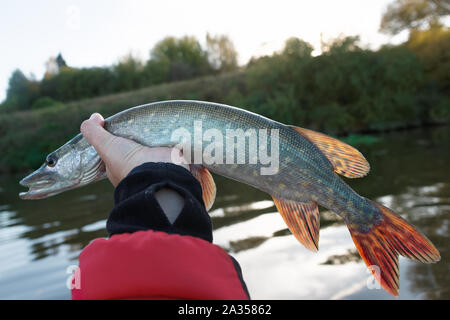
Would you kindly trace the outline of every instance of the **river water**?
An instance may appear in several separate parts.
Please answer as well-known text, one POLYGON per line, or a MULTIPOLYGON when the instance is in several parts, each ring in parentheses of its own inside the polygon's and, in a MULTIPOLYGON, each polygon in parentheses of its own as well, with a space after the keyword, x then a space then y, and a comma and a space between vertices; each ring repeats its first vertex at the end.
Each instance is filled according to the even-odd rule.
MULTIPOLYGON (((226 249, 240 262, 252 299, 393 299, 389 294, 377 288, 356 250, 346 227, 335 214, 320 208, 321 222, 319 252, 313 253, 302 247, 289 232, 269 196, 249 186, 216 175, 217 198, 211 212, 214 228, 214 243, 226 249)), ((67 192, 48 199, 30 201, 20 200, 17 195, 23 188, 18 185, 21 176, 0 176, 0 299, 70 299, 70 290, 66 288, 66 283, 83 247, 95 238, 106 237, 105 222, 113 202, 113 188, 106 180, 80 189, 67 192)), ((376 135, 378 142, 358 147, 370 162, 372 170, 364 179, 346 180, 358 193, 388 206, 419 228, 436 245, 443 259, 437 264, 423 264, 400 257, 400 299, 450 299, 449 227, 450 217, 450 127, 433 127, 376 135)))

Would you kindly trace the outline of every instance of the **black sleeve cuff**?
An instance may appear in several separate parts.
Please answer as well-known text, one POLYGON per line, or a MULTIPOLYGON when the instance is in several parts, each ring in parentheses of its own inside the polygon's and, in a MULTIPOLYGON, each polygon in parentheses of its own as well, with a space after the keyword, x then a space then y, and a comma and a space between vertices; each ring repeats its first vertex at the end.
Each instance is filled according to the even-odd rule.
POLYGON ((114 193, 114 199, 115 205, 110 214, 106 225, 109 235, 147 230, 163 231, 167 233, 196 236, 212 243, 212 224, 203 202, 201 185, 187 169, 171 163, 157 163, 149 162, 134 168, 117 186, 114 193), (173 224, 169 222, 154 195, 162 187, 168 187, 178 192, 185 200, 183 209, 173 224))

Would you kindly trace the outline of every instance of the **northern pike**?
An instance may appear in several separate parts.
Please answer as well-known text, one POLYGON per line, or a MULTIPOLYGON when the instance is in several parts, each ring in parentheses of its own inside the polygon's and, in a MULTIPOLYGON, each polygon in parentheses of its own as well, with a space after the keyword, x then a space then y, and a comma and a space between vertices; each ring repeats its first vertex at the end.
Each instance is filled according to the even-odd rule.
MULTIPOLYGON (((364 177, 370 170, 369 164, 358 150, 332 137, 307 129, 283 124, 245 110, 221 104, 207 102, 178 100, 152 103, 128 109, 106 119, 103 127, 114 135, 127 138, 149 147, 163 146, 174 147, 180 145, 180 139, 175 139, 173 133, 181 128, 195 139, 185 142, 194 154, 203 155, 209 153, 217 159, 226 146, 231 146, 233 155, 237 152, 235 162, 202 160, 197 164, 194 160, 190 167, 191 174, 201 183, 204 203, 208 210, 215 200, 216 188, 210 171, 255 187, 271 195, 275 205, 293 235, 307 248, 314 251, 318 251, 319 227, 319 204, 343 218, 360 255, 382 287, 392 295, 397 296, 399 287, 398 255, 426 263, 440 261, 440 254, 431 242, 417 229, 387 207, 359 195, 342 180, 339 175, 351 178, 364 177), (264 173, 262 169, 267 169, 267 162, 255 161, 256 149, 246 148, 249 141, 257 142, 257 149, 279 155, 277 167, 272 172, 264 173), (203 132, 210 132, 208 137, 200 136, 200 140, 208 140, 209 144, 195 138, 200 125, 203 132), (245 132, 244 139, 229 138, 228 132, 245 132), (253 139, 259 132, 261 137, 265 131, 265 139, 253 139), (217 141, 222 136, 227 141, 217 141), (271 139, 272 144, 264 143, 271 139), (216 154, 211 154, 213 148, 216 154)), ((47 197, 106 178, 105 165, 95 150, 82 135, 78 135, 48 155, 44 164, 37 170, 20 181, 21 185, 29 187, 29 191, 19 194, 22 199, 37 199, 47 197)))

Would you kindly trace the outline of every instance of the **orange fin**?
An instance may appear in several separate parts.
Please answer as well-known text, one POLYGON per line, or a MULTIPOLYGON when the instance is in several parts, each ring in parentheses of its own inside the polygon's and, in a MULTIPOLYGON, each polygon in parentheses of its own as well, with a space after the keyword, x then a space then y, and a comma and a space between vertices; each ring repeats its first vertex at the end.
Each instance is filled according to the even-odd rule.
POLYGON ((318 251, 319 229, 320 222, 319 217, 319 213, 317 203, 313 202, 304 203, 280 199, 273 197, 274 202, 278 210, 292 233, 297 239, 300 242, 308 249, 314 251, 318 251))
POLYGON ((308 139, 317 147, 318 147, 331 163, 336 173, 337 173, 349 178, 356 178, 365 176, 370 171, 370 165, 361 153, 353 147, 341 141, 321 133, 298 127, 292 126, 290 127, 308 139))
POLYGON ((349 229, 353 240, 362 258, 382 287, 393 296, 398 296, 399 282, 399 275, 398 256, 399 254, 412 259, 426 263, 436 262, 440 260, 440 255, 438 251, 430 241, 419 231, 402 218, 389 209, 378 203, 372 201, 382 214, 383 218, 381 222, 373 227, 366 233, 361 232, 350 225, 349 229))
POLYGON ((191 165, 190 170, 194 177, 200 182, 202 189, 202 196, 207 212, 211 208, 215 200, 216 194, 216 186, 212 176, 208 169, 202 166, 191 165))

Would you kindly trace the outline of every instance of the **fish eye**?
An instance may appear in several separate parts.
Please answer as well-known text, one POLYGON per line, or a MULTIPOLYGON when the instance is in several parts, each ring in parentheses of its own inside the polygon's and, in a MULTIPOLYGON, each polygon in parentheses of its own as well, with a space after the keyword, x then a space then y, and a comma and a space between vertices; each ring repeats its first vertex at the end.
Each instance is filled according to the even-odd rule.
POLYGON ((46 160, 46 163, 48 167, 54 167, 56 165, 57 161, 57 159, 56 158, 52 156, 48 156, 46 160))

